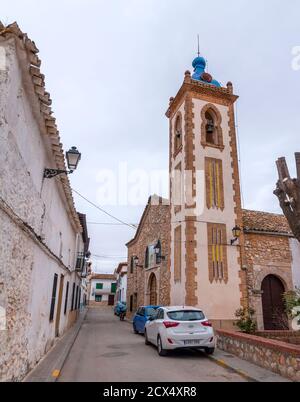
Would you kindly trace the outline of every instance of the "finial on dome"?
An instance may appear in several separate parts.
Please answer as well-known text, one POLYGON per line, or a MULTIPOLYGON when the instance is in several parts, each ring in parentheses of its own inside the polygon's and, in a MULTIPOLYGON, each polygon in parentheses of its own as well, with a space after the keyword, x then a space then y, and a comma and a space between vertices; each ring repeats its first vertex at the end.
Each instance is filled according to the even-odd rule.
POLYGON ((198 81, 209 84, 214 86, 221 87, 220 83, 218 81, 214 80, 212 76, 205 71, 207 63, 204 57, 200 56, 199 41, 199 34, 198 36, 198 55, 193 61, 192 65, 194 69, 194 74, 192 75, 192 79, 198 81))

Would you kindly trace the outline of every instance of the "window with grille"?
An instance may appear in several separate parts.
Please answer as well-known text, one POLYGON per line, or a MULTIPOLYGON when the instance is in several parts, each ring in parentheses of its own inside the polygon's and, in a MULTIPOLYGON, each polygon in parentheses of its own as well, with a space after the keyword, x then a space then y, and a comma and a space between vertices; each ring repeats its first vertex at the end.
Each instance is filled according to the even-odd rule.
POLYGON ((74 309, 77 310, 78 308, 78 303, 79 291, 79 287, 77 284, 76 289, 76 295, 74 309))
POLYGON ((222 224, 210 224, 210 222, 207 226, 208 236, 208 248, 209 270, 209 278, 211 283, 215 281, 223 281, 227 282, 228 280, 227 252, 227 246, 226 225, 222 224))
POLYGON ((222 160, 211 158, 205 158, 205 166, 206 188, 206 201, 208 209, 214 208, 215 209, 219 209, 224 210, 224 192, 223 177, 223 173, 222 160))
POLYGON ((67 311, 68 300, 69 290, 69 283, 68 281, 66 287, 65 302, 64 311, 64 315, 66 315, 67 311))
POLYGON ((181 114, 178 114, 176 118, 175 125, 175 131, 174 146, 174 150, 175 154, 179 152, 182 146, 182 119, 181 114))
POLYGON ((74 306, 75 294, 75 283, 73 283, 72 294, 71 310, 72 311, 74 310, 74 306))
POLYGON ((182 234, 181 225, 175 229, 174 236, 174 281, 176 282, 180 282, 181 280, 181 273, 182 253, 182 244, 181 240, 182 234))
POLYGON ((50 315, 49 319, 51 323, 52 322, 54 318, 54 314, 56 301, 57 285, 58 280, 58 276, 56 273, 54 276, 53 285, 52 293, 51 304, 50 311, 50 315))

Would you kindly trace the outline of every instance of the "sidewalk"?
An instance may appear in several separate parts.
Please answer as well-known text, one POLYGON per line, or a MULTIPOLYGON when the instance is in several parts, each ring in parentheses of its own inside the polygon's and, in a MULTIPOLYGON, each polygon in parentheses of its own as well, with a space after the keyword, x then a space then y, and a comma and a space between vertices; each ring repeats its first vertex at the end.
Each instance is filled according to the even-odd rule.
POLYGON ((243 360, 236 356, 218 349, 217 348, 213 356, 207 356, 217 364, 234 372, 237 373, 250 382, 292 382, 292 381, 277 374, 265 369, 258 366, 245 360, 243 360))
POLYGON ((87 308, 81 312, 77 321, 67 332, 62 338, 58 340, 56 344, 44 357, 39 363, 25 378, 22 382, 53 382, 57 381, 65 361, 68 356, 71 349, 76 339, 82 324, 85 318, 87 313, 87 308))

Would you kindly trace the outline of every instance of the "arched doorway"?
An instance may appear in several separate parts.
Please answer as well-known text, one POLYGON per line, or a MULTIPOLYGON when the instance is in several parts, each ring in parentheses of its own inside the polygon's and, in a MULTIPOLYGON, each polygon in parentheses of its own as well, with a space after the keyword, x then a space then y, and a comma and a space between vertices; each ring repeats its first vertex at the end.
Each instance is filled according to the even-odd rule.
POLYGON ((268 275, 263 281, 261 286, 262 294, 262 304, 263 310, 264 330, 281 330, 288 329, 288 319, 285 311, 283 297, 285 290, 284 286, 281 280, 276 276, 272 275, 268 275))
POLYGON ((155 274, 152 273, 149 280, 149 287, 150 301, 150 305, 157 305, 157 282, 155 274))

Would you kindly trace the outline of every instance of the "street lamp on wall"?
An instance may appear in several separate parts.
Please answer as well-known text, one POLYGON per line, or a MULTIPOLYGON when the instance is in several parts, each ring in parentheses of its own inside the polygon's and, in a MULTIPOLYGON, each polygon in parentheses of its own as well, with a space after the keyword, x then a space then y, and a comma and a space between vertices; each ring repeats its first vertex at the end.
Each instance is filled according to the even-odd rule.
POLYGON ((136 255, 133 259, 134 265, 138 268, 143 268, 144 266, 139 264, 139 259, 136 255))
POLYGON ((167 260, 165 256, 162 256, 162 251, 161 242, 162 241, 158 240, 157 244, 156 244, 154 249, 156 257, 156 263, 159 264, 163 261, 167 260))
POLYGON ((234 237, 231 241, 231 245, 234 245, 237 241, 240 238, 241 234, 242 231, 240 227, 236 226, 232 229, 233 238, 234 237))
POLYGON ((69 171, 65 170, 55 169, 46 168, 44 171, 44 178, 48 178, 49 179, 61 174, 71 174, 77 169, 79 162, 81 158, 81 154, 77 149, 76 147, 72 147, 69 151, 66 152, 66 157, 69 171))

